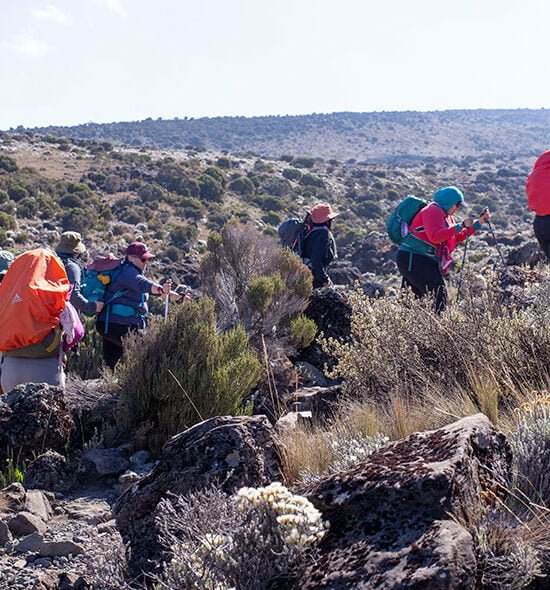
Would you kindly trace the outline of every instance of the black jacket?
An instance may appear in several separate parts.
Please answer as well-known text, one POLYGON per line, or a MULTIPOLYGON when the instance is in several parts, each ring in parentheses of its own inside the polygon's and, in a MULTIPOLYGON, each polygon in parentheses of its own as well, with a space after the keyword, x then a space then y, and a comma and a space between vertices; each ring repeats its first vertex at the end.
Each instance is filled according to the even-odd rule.
POLYGON ((326 268, 337 256, 336 244, 333 236, 329 229, 325 224, 314 225, 311 231, 305 237, 302 249, 302 257, 311 270, 313 275, 313 287, 316 288, 322 287, 328 284, 330 280, 326 272, 326 268))

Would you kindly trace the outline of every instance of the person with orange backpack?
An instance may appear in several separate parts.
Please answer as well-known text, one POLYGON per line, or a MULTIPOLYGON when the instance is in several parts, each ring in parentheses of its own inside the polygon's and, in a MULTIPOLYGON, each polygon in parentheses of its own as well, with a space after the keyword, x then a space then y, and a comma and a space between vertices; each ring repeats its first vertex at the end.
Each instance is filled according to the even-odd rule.
POLYGON ((76 344, 83 334, 82 325, 76 326, 78 315, 68 301, 71 288, 63 263, 52 251, 41 248, 23 253, 17 257, 8 270, 0 286, 0 350, 3 355, 1 382, 2 390, 7 392, 17 385, 32 382, 43 382, 62 387, 65 383, 63 352, 76 344), (66 335, 70 332, 71 343, 67 346, 66 335))
POLYGON ((435 312, 440 313, 446 308, 448 296, 444 278, 452 263, 451 254, 457 244, 464 241, 482 227, 489 219, 489 213, 486 209, 477 220, 467 216, 460 224, 455 221, 454 215, 460 208, 465 206, 463 193, 453 185, 439 189, 434 193, 432 202, 425 204, 414 216, 406 228, 398 250, 396 262, 402 277, 402 288, 411 288, 417 299, 429 293, 435 295, 435 312))
POLYGON ((526 187, 526 191, 528 202, 528 208, 536 213, 533 224, 534 232, 541 249, 550 261, 550 150, 542 153, 535 162, 533 169, 527 178, 526 187))

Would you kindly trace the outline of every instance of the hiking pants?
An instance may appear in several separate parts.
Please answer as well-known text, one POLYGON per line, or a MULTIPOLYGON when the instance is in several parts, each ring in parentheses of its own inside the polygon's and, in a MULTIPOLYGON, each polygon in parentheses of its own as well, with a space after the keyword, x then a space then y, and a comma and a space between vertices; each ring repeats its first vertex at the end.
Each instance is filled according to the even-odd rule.
POLYGON ((105 322, 101 321, 96 321, 96 328, 102 338, 102 347, 103 359, 106 364, 112 371, 123 356, 123 344, 122 340, 130 331, 139 331, 139 326, 118 324, 113 322, 109 323, 107 335, 105 332, 105 322))
POLYGON ((18 385, 29 383, 47 383, 51 385, 63 388, 65 387, 65 375, 63 365, 60 356, 51 358, 30 358, 5 356, 2 363, 1 384, 3 390, 6 394, 18 385))
POLYGON ((411 254, 400 249, 397 254, 397 266, 403 278, 402 283, 402 288, 411 288, 416 298, 420 298, 429 293, 435 295, 435 309, 436 313, 441 313, 446 308, 448 297, 447 291, 443 276, 440 269, 439 262, 421 254, 411 254))
POLYGON ((534 221, 533 226, 535 235, 538 241, 541 248, 548 259, 550 259, 550 215, 540 216, 536 215, 534 221))

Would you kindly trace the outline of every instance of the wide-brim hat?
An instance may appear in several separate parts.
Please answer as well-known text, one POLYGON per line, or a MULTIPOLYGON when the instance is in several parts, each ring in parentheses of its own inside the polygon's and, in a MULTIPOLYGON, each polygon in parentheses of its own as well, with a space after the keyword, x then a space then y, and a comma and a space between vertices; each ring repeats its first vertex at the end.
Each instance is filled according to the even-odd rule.
POLYGON ((321 203, 316 205, 311 209, 310 214, 312 221, 317 224, 325 223, 339 215, 340 213, 334 212, 330 204, 326 203, 321 203))
POLYGON ((134 256, 138 257, 142 260, 146 260, 151 259, 156 257, 152 252, 150 252, 145 244, 141 242, 133 242, 127 247, 126 252, 126 256, 134 256))
POLYGON ((59 253, 70 254, 82 254, 87 250, 82 240, 80 232, 66 231, 61 234, 60 240, 55 251, 59 253))

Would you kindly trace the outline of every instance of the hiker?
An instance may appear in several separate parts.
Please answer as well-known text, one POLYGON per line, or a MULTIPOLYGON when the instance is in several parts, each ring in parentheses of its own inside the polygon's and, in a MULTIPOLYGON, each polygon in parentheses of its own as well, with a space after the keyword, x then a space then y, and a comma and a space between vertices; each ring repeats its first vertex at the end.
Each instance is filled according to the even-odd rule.
POLYGON ((527 179, 526 188, 529 209, 535 212, 535 216, 533 224, 534 233, 544 254, 550 261, 550 149, 541 154, 536 161, 532 170, 527 179))
POLYGON ((455 222, 454 215, 460 208, 465 206, 463 193, 456 187, 450 186, 439 189, 434 193, 432 202, 421 209, 415 216, 409 226, 409 232, 401 244, 397 254, 397 266, 403 278, 402 288, 410 287, 417 299, 429 293, 435 294, 435 309, 438 314, 445 310, 448 297, 444 277, 452 263, 451 254, 457 243, 464 241, 489 220, 489 213, 487 209, 475 220, 469 216, 460 223, 455 222))
POLYGON ((54 253, 41 247, 21 254, 12 264, 0 286, 0 349, 3 354, 1 384, 3 391, 8 392, 17 385, 32 382, 39 383, 43 382, 64 388, 65 380, 63 352, 74 346, 83 335, 82 324, 78 326, 78 338, 75 332, 78 315, 75 309, 70 310, 69 295, 71 287, 62 263, 54 253), (65 338, 69 335, 70 342, 65 338))
POLYGON ((171 291, 171 280, 161 285, 146 278, 144 274, 148 261, 155 257, 143 242, 133 242, 127 248, 120 272, 114 281, 106 286, 104 301, 107 303, 97 317, 96 328, 102 337, 103 345, 103 358, 106 365, 113 371, 123 354, 122 338, 130 332, 142 330, 146 325, 148 309, 147 302, 149 295, 169 295, 170 300, 180 302, 190 297, 185 294, 171 291))
POLYGON ((0 283, 1 283, 8 270, 10 266, 14 260, 14 256, 11 252, 4 250, 0 250, 0 283))
POLYGON ((72 231, 66 231, 61 234, 60 240, 56 248, 56 253, 61 259, 65 267, 69 281, 72 286, 70 301, 77 310, 88 316, 92 316, 101 312, 103 305, 103 301, 90 301, 83 296, 81 292, 83 265, 79 258, 86 252, 86 248, 82 240, 80 233, 72 231))
POLYGON ((302 258, 313 274, 313 287, 318 288, 323 287, 332 283, 326 271, 326 267, 337 257, 337 253, 336 244, 331 229, 332 220, 340 214, 334 212, 330 204, 324 203, 314 205, 309 214, 311 221, 311 227, 306 229, 306 233, 303 239, 302 250, 302 258))

